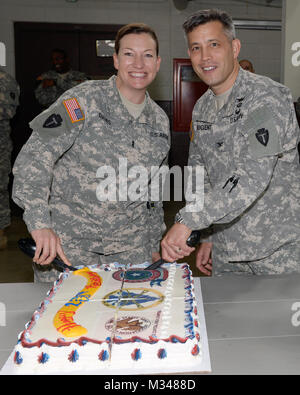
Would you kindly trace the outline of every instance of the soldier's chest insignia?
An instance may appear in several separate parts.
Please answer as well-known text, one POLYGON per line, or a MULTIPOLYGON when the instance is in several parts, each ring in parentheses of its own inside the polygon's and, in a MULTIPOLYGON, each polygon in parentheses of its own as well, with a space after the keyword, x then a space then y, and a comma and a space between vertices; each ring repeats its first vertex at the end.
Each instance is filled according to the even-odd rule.
POLYGON ((46 128, 55 128, 61 126, 63 121, 61 116, 59 115, 61 114, 51 114, 45 121, 43 124, 43 127, 46 128))
POLYGON ((242 118, 243 116, 242 111, 241 113, 241 108, 243 104, 244 97, 240 98, 238 98, 235 100, 235 104, 234 113, 229 117, 230 121, 231 124, 236 122, 242 118))
POLYGON ((262 145, 267 146, 269 139, 269 133, 267 129, 263 128, 260 128, 255 134, 256 138, 262 145))

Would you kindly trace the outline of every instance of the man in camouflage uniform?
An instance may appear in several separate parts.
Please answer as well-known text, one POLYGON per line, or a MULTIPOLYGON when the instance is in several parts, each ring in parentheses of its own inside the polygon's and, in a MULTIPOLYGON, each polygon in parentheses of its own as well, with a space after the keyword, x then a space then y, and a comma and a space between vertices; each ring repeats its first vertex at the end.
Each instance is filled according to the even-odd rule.
POLYGON ((15 114, 19 101, 19 86, 13 77, 12 77, 2 69, 0 69, 0 181, 0 249, 6 248, 7 242, 7 238, 4 234, 4 228, 10 225, 10 216, 9 195, 8 188, 9 176, 11 169, 11 159, 12 143, 10 137, 10 121, 15 114))
POLYGON ((37 81, 41 81, 38 86, 35 90, 35 96, 38 102, 45 108, 49 107, 53 103, 66 91, 88 79, 85 73, 78 71, 70 69, 69 60, 64 50, 57 49, 52 50, 52 69, 44 73, 37 78, 37 81))
MULTIPOLYGON (((13 197, 17 204, 24 208, 24 219, 37 245, 35 263, 48 265, 57 254, 68 264, 74 265, 119 262, 125 264, 155 260, 159 258, 159 245, 164 229, 164 219, 161 201, 153 202, 142 200, 131 201, 126 198, 121 201, 117 197, 116 201, 99 201, 98 188, 102 180, 98 170, 107 166, 114 169, 118 180, 120 159, 127 161, 128 170, 137 165, 147 168, 149 177, 146 181, 150 188, 151 180, 150 166, 162 166, 167 156, 169 148, 169 122, 165 113, 147 94, 146 89, 155 77, 160 65, 157 39, 154 32, 147 26, 138 24, 123 27, 117 36, 114 62, 119 74, 106 81, 88 81, 64 93, 52 106, 37 117, 30 123, 33 133, 16 160, 14 170, 15 175, 13 197)), ((43 277, 35 266, 35 280, 52 281, 54 276, 48 272, 43 277)))
POLYGON ((210 275, 212 270, 217 275, 229 273, 258 274, 277 274, 295 272, 300 272, 300 173, 297 146, 299 139, 299 131, 291 95, 288 88, 268 78, 242 70, 238 65, 237 58, 240 48, 240 42, 235 38, 232 20, 227 14, 217 10, 199 11, 184 23, 189 45, 189 52, 195 72, 211 87, 196 103, 192 116, 194 136, 190 146, 189 166, 203 165, 205 171, 204 188, 204 205, 196 212, 191 212, 191 206, 187 205, 176 215, 175 223, 162 242, 163 258, 170 261, 189 255, 192 250, 184 244, 192 229, 207 229, 206 234, 210 232, 211 236, 202 243, 197 253, 197 266, 204 273, 210 275))

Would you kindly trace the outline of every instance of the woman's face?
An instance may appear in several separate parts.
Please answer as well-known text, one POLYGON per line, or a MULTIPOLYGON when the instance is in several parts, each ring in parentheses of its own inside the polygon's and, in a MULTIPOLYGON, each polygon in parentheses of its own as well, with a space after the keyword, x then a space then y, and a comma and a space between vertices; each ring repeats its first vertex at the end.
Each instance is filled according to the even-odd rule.
POLYGON ((120 47, 118 55, 115 53, 113 57, 114 61, 114 67, 118 70, 117 79, 117 87, 125 97, 134 102, 133 97, 144 95, 147 88, 155 78, 160 66, 161 61, 160 57, 156 55, 156 44, 150 34, 144 33, 138 34, 129 34, 124 36, 120 41, 120 47))

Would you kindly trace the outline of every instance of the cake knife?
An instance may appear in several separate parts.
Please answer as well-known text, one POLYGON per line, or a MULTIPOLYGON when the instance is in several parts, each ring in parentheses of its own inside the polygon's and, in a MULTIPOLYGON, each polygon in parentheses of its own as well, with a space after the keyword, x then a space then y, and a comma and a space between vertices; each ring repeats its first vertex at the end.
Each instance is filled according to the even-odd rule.
MULTIPOLYGON (((195 230, 193 231, 192 231, 189 237, 186 242, 186 244, 190 247, 194 247, 198 245, 200 241, 200 232, 199 230, 195 230)), ((163 264, 168 262, 160 258, 159 260, 151 264, 143 270, 152 270, 156 269, 163 264)))
MULTIPOLYGON (((18 245, 22 252, 24 252, 24 253, 32 258, 34 257, 36 249, 36 245, 33 239, 29 238, 24 238, 26 239, 21 239, 18 241, 18 245)), ((70 266, 66 264, 61 260, 57 257, 52 261, 52 263, 55 269, 59 271, 63 271, 66 269, 68 269, 72 271, 76 271, 77 269, 76 267, 70 266)))

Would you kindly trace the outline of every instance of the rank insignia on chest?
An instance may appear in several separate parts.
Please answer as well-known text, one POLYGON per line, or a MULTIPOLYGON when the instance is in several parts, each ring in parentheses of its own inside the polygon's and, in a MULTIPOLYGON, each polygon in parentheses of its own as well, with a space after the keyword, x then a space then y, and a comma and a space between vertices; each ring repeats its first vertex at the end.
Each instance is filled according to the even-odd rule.
POLYGON ((71 120, 72 123, 84 120, 84 114, 80 107, 80 106, 76 98, 73 98, 65 100, 64 99, 63 103, 71 120))
POLYGON ((267 129, 263 128, 262 128, 258 130, 257 131, 255 135, 257 139, 262 145, 267 146, 269 139, 269 133, 267 129))

